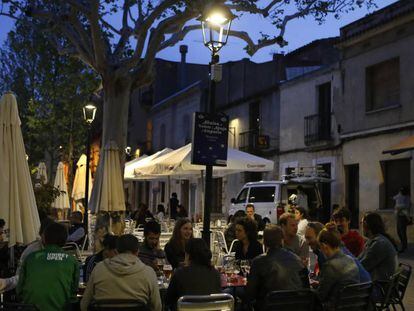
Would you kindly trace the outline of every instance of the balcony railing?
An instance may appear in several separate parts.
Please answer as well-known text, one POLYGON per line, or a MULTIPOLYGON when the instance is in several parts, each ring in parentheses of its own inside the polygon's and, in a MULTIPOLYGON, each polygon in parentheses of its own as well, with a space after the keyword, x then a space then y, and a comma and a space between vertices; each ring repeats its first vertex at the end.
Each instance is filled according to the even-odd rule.
POLYGON ((259 134, 259 130, 250 130, 248 131, 239 133, 239 150, 246 152, 251 152, 255 150, 256 146, 257 135, 259 134))
POLYGON ((310 145, 321 142, 328 141, 332 140, 331 126, 332 114, 316 114, 314 115, 306 116, 304 119, 304 135, 305 145, 309 146, 310 145))

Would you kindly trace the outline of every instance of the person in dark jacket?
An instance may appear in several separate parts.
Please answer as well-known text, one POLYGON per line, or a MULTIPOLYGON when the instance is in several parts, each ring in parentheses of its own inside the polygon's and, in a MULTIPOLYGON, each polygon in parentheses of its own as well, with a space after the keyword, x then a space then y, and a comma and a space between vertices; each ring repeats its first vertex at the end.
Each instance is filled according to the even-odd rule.
POLYGON ((238 241, 235 242, 232 251, 235 251, 235 256, 236 260, 251 260, 257 256, 263 254, 263 247, 261 243, 257 239, 257 227, 256 222, 248 217, 245 217, 238 220, 236 224, 236 237, 238 241))
POLYGON ((147 205, 143 203, 140 203, 138 211, 135 216, 136 226, 141 225, 145 225, 146 221, 149 219, 153 220, 154 218, 153 214, 150 212, 147 205))
POLYGON ((110 234, 106 234, 103 239, 102 244, 104 248, 101 251, 86 258, 85 263, 83 267, 83 282, 87 283, 92 272, 95 266, 106 258, 111 258, 117 255, 116 245, 118 237, 110 234))
POLYGON ((221 293, 221 289, 220 274, 211 264, 212 253, 204 241, 198 238, 192 238, 187 242, 185 249, 186 259, 187 265, 176 270, 173 275, 167 291, 166 300, 166 305, 175 311, 178 298, 185 295, 206 295, 218 293, 221 293))
POLYGON ((83 222, 83 216, 81 212, 77 211, 76 211, 71 214, 70 219, 71 225, 68 232, 69 234, 67 240, 67 242, 73 242, 81 246, 84 240, 86 232, 85 229, 83 222))
POLYGON ((244 210, 237 210, 234 215, 230 216, 230 222, 227 228, 224 233, 227 246, 230 250, 231 243, 234 241, 232 240, 236 240, 236 232, 235 234, 236 225, 237 221, 241 218, 246 217, 246 214, 244 210))
POLYGON ((358 267, 352 258, 343 253, 340 248, 342 243, 340 238, 339 233, 334 232, 330 229, 325 228, 319 233, 318 238, 319 246, 326 259, 322 266, 319 268, 321 269, 319 277, 319 285, 317 289, 317 296, 322 303, 329 306, 336 298, 339 291, 347 285, 359 283, 360 280, 358 267))
POLYGON ((145 264, 152 267, 157 273, 159 269, 157 265, 157 261, 160 260, 165 259, 165 252, 159 248, 159 243, 161 232, 161 227, 159 223, 154 220, 147 222, 144 226, 144 240, 141 244, 139 250, 138 256, 141 261, 145 264))
POLYGON ((176 223, 173 232, 172 236, 169 241, 165 246, 164 250, 168 261, 174 269, 178 268, 179 266, 184 264, 185 256, 185 246, 189 239, 193 237, 193 233, 191 221, 186 218, 180 218, 176 223))
POLYGON ((254 204, 250 203, 248 204, 247 204, 245 208, 246 212, 246 215, 257 223, 257 230, 260 231, 264 230, 266 223, 263 221, 261 216, 255 213, 255 209, 254 204))
POLYGON ((251 303, 255 300, 255 310, 262 310, 264 307, 264 301, 267 294, 272 291, 281 290, 295 290, 309 287, 308 272, 306 268, 299 257, 292 252, 283 248, 282 247, 283 233, 281 228, 276 225, 268 225, 264 231, 264 244, 268 253, 256 257, 252 262, 246 290, 246 297, 247 303, 251 303))
POLYGON ((170 214, 170 218, 172 219, 176 219, 177 215, 177 210, 179 203, 178 197, 177 196, 177 192, 176 194, 175 192, 171 194, 171 197, 169 201, 170 214))
POLYGON ((363 224, 363 233, 368 239, 365 245, 365 248, 362 252, 359 257, 358 257, 361 263, 370 274, 373 281, 382 280, 387 280, 396 272, 398 264, 397 251, 396 252, 397 247, 395 241, 386 233, 383 221, 380 215, 376 213, 367 213, 363 218, 362 222, 363 224))

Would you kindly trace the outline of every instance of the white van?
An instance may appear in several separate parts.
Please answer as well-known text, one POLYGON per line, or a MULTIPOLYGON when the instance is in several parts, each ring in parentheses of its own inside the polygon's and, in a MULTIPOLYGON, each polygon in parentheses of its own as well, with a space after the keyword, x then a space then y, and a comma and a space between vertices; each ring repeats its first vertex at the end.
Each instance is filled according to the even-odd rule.
POLYGON ((255 205, 255 213, 261 215, 264 221, 274 223, 276 223, 280 215, 289 210, 290 204, 289 199, 292 195, 297 193, 297 187, 301 185, 308 198, 308 207, 311 214, 316 213, 317 208, 323 208, 321 197, 318 185, 323 182, 330 182, 333 180, 323 177, 295 177, 297 178, 286 179, 279 181, 268 181, 250 182, 245 184, 239 193, 236 198, 231 199, 232 205, 229 212, 230 216, 238 210, 245 210, 246 204, 251 203, 255 205))

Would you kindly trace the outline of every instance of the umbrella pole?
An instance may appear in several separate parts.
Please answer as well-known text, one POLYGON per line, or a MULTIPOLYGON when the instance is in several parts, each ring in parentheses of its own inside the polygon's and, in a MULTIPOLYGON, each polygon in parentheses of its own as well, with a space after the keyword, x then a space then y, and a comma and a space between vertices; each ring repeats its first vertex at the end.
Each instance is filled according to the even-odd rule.
POLYGON ((14 251, 15 249, 13 245, 10 249, 10 266, 13 270, 15 266, 15 253, 14 251))
MULTIPOLYGON (((167 179, 168 195, 168 200, 167 198, 168 202, 167 200, 168 203, 171 197, 171 178, 169 175, 167 179)), ((168 212, 169 218, 171 218, 171 206, 168 210, 167 208, 168 212)))

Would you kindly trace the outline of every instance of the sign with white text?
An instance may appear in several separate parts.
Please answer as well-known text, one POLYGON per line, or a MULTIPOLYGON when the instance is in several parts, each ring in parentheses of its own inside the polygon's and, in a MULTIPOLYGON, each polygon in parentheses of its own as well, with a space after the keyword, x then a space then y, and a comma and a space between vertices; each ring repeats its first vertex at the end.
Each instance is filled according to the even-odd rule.
POLYGON ((217 114, 211 114, 199 112, 194 112, 191 162, 190 163, 200 165, 227 166, 228 135, 229 120, 228 116, 217 114))

